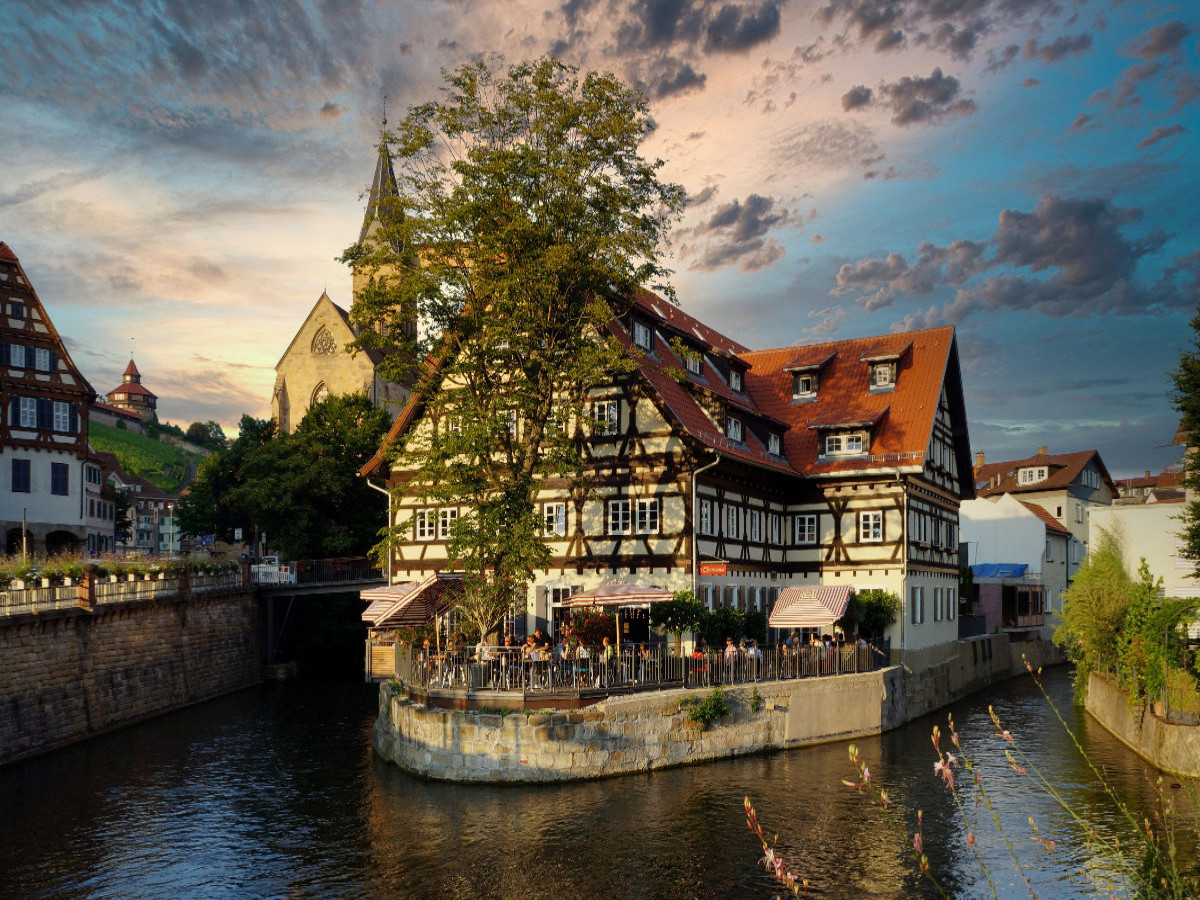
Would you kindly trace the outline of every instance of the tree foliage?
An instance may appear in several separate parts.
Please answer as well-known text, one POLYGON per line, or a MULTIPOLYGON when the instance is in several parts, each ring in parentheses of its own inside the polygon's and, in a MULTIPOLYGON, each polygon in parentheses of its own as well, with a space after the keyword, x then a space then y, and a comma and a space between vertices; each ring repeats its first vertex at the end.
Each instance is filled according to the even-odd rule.
MULTIPOLYGON (((1179 367, 1172 374, 1173 389, 1170 397, 1181 416, 1181 430, 1190 449, 1200 443, 1200 306, 1198 313, 1190 322, 1193 333, 1190 347, 1181 351, 1179 367)), ((1200 577, 1200 500, 1189 499, 1180 518, 1182 523, 1180 556, 1193 562, 1193 575, 1200 577)), ((1200 494, 1200 463, 1189 449, 1185 462, 1185 469, 1182 484, 1194 496, 1200 494)))
POLYGON ((184 435, 187 440, 199 446, 215 450, 222 449, 227 445, 227 437, 219 423, 210 420, 205 422, 194 422, 190 424, 184 435))
POLYGON ((692 590, 688 589, 675 592, 671 601, 650 604, 649 621, 651 626, 677 636, 686 631, 695 631, 710 613, 702 602, 698 600, 692 590))
POLYGON ((294 435, 278 434, 273 421, 242 417, 238 439, 203 461, 189 495, 180 503, 180 528, 189 535, 214 533, 223 540, 232 540, 234 528, 243 528, 246 538, 265 530, 270 545, 290 558, 318 558, 362 555, 371 547, 384 520, 381 499, 357 472, 377 448, 390 423, 387 413, 374 407, 364 395, 332 396, 310 408, 294 435))
POLYGON ((880 589, 868 589, 854 592, 851 596, 844 614, 838 623, 847 634, 857 632, 866 639, 881 640, 887 628, 894 623, 896 615, 902 607, 900 597, 895 593, 880 589))
MULTIPOLYGON (((500 67, 497 60, 475 62, 445 75, 442 99, 412 108, 387 141, 397 163, 397 197, 382 201, 377 238, 349 248, 342 258, 366 279, 350 312, 359 334, 351 349, 387 351, 385 374, 393 380, 414 379, 432 432, 420 439, 416 428, 397 451, 399 468, 414 474, 407 492, 429 505, 461 508, 449 546, 452 564, 464 572, 465 595, 458 612, 480 633, 492 629, 548 559, 543 520, 533 503, 545 478, 559 478, 584 491, 581 441, 591 422, 586 403, 588 388, 631 366, 627 356, 607 331, 616 303, 667 275, 659 260, 668 221, 682 209, 683 189, 658 181, 661 160, 643 160, 637 148, 650 127, 645 99, 610 75, 580 74, 554 58, 500 67), (436 361, 414 373, 409 367, 429 351, 436 361)), ((410 534, 410 522, 398 522, 391 539, 410 534)))

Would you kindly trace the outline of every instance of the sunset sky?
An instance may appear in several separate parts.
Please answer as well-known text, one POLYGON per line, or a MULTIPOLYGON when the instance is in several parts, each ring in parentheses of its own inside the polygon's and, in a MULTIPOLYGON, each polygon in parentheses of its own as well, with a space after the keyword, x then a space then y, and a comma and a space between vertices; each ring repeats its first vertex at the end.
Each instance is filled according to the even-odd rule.
POLYGON ((181 423, 212 418, 230 428, 243 412, 268 416, 275 363, 322 290, 349 307, 349 274, 334 258, 358 235, 386 93, 390 118, 435 95, 441 71, 492 50, 513 61, 553 52, 583 67, 613 71, 645 90, 657 128, 644 147, 692 199, 669 250, 679 301, 687 311, 752 348, 766 348, 948 323, 958 326, 972 447, 992 460, 1025 457, 1044 444, 1056 452, 1097 448, 1116 477, 1155 470, 1180 458, 1167 384, 1200 297, 1200 23, 1194 4, 1047 0, 621 0, 410 2, 204 0, 112 3, 0 0, 0 237, 17 253, 78 365, 101 394, 116 385, 132 351, 164 419, 181 423))

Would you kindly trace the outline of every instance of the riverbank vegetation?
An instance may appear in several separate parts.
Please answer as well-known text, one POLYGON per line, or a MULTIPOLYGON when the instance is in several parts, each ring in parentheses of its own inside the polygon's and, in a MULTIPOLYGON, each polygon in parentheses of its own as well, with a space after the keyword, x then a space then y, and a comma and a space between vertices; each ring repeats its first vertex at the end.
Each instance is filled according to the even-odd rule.
POLYGON ((1131 708, 1140 709, 1162 698, 1169 685, 1172 708, 1182 712, 1200 712, 1200 686, 1197 682, 1196 658, 1188 645, 1186 625, 1197 614, 1197 600, 1159 599, 1162 581, 1154 577, 1143 560, 1135 578, 1126 571, 1121 536, 1103 529, 1064 597, 1062 620, 1054 635, 1054 642, 1062 646, 1076 668, 1075 697, 1078 705, 1085 701, 1089 676, 1094 672, 1111 675, 1128 694, 1131 708))

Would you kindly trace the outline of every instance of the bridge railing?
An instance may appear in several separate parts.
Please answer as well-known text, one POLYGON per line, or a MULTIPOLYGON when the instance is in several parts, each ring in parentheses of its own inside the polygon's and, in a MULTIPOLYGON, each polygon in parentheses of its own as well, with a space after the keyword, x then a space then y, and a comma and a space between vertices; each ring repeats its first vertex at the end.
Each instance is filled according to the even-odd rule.
POLYGON ((368 558, 337 558, 339 559, 299 560, 283 564, 259 564, 251 567, 251 578, 254 583, 265 586, 280 585, 310 586, 382 580, 383 576, 379 567, 368 558))
POLYGON ((27 585, 19 581, 0 590, 0 617, 84 607, 129 603, 184 594, 237 589, 244 586, 243 574, 237 570, 217 573, 203 573, 196 571, 185 571, 169 576, 165 572, 148 575, 99 576, 92 579, 76 579, 61 585, 27 585))

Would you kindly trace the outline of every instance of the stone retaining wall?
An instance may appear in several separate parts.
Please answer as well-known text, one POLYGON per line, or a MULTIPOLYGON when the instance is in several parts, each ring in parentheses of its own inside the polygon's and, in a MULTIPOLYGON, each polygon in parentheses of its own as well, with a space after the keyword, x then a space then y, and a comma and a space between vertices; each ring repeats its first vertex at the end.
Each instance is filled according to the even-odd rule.
POLYGON ((1111 733, 1146 760, 1161 770, 1176 775, 1200 778, 1200 725, 1186 725, 1169 723, 1148 709, 1139 717, 1130 712, 1125 691, 1102 675, 1091 673, 1089 680, 1085 709, 1111 733))
POLYGON ((712 689, 677 690, 612 697, 580 712, 485 714, 424 707, 394 693, 388 682, 381 682, 379 712, 372 739, 377 753, 406 770, 429 778, 470 782, 518 782, 561 781, 606 777, 779 749, 855 738, 887 731, 999 679, 1024 670, 1020 652, 1026 652, 1035 668, 1048 661, 1054 649, 1038 643, 1010 646, 1006 635, 993 635, 971 640, 992 642, 972 648, 969 641, 954 642, 917 674, 899 666, 869 673, 732 686, 725 690, 733 711, 706 731, 688 720, 680 701, 710 696, 712 689), (752 707, 755 692, 762 699, 756 712, 752 707))
POLYGON ((31 756, 126 724, 254 684, 262 681, 262 630, 259 603, 251 588, 228 592, 14 616, 0 619, 0 764, 31 756))

